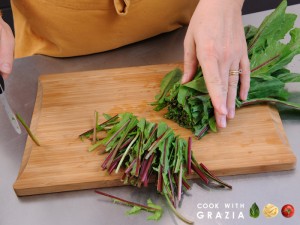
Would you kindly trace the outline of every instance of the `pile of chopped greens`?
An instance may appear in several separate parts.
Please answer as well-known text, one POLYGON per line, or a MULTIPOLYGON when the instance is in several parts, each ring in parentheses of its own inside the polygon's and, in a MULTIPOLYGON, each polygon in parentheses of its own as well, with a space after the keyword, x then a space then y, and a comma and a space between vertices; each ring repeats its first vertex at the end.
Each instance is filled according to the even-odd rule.
MULTIPOLYGON (((201 163, 199 164, 193 156, 191 146, 192 139, 185 140, 176 135, 170 127, 164 122, 154 123, 148 121, 143 118, 139 119, 131 113, 125 113, 111 117, 105 114, 106 120, 103 124, 98 125, 98 115, 96 112, 94 128, 80 135, 81 138, 87 138, 94 142, 88 150, 93 151, 101 147, 105 146, 104 152, 108 153, 101 166, 109 174, 114 173, 122 173, 122 180, 124 184, 128 184, 139 187, 148 186, 149 181, 155 181, 157 191, 165 197, 169 206, 179 218, 188 223, 192 223, 177 212, 176 209, 182 198, 182 193, 190 188, 186 178, 194 171, 203 182, 203 184, 209 187, 226 188, 231 189, 232 187, 222 181, 214 175, 201 163), (102 139, 95 135, 102 131, 107 132, 107 136, 102 139)), ((162 213, 162 208, 153 209, 148 206, 142 206, 99 191, 95 192, 112 198, 134 207, 132 210, 136 213, 142 209, 155 213, 147 219, 159 219, 162 213)))
MULTIPOLYGON (((251 74, 250 88, 247 101, 241 101, 238 97, 236 100, 236 107, 239 108, 243 106, 260 103, 272 103, 283 104, 293 108, 300 109, 300 104, 288 102, 289 93, 285 88, 285 84, 291 82, 300 82, 300 74, 294 73, 284 67, 292 61, 293 57, 300 53, 300 28, 293 28, 297 15, 286 13, 287 1, 284 0, 275 11, 265 18, 261 25, 257 28, 253 26, 245 26, 245 32, 248 49, 248 54, 250 62, 251 74), (284 44, 283 40, 287 35, 291 36, 289 42, 284 44)), ((200 67, 193 80, 185 84, 181 84, 182 72, 180 69, 176 69, 167 74, 161 82, 161 91, 156 97, 156 102, 152 103, 158 112, 167 106, 168 111, 165 115, 165 117, 174 121, 181 126, 191 130, 199 138, 206 134, 209 129, 215 133, 217 130, 212 102, 208 93, 203 75, 200 67)))

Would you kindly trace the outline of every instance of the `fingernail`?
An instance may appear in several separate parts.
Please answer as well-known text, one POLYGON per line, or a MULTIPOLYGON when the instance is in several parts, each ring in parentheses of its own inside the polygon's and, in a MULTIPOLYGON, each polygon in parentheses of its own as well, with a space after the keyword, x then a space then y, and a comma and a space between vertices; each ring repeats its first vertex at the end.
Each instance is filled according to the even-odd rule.
POLYGON ((3 73, 10 73, 11 71, 11 67, 8 63, 4 63, 3 65, 2 63, 1 70, 3 73))
POLYGON ((235 110, 233 109, 229 109, 228 114, 228 118, 233 119, 235 115, 235 110))
POLYGON ((184 74, 181 80, 182 85, 183 84, 186 83, 186 78, 185 74, 184 74))
POLYGON ((240 95, 241 99, 242 100, 247 100, 248 92, 241 93, 241 97, 240 95))
POLYGON ((226 126, 226 117, 225 116, 221 116, 219 120, 219 125, 221 128, 225 128, 226 126))

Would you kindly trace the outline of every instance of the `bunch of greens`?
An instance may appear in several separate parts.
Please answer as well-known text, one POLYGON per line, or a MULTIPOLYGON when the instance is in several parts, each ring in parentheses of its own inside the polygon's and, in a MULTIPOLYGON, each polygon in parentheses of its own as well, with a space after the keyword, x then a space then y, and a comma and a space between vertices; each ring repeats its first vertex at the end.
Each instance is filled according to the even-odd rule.
MULTIPOLYGON (((300 104, 288 102, 289 93, 284 88, 286 83, 293 82, 300 82, 300 74, 293 73, 284 67, 291 62, 294 56, 300 53, 300 28, 293 28, 297 15, 285 13, 288 1, 284 0, 275 11, 265 18, 261 25, 257 28, 253 26, 245 26, 245 32, 248 49, 248 54, 251 66, 251 74, 250 89, 248 95, 248 100, 242 102, 240 99, 236 98, 236 107, 239 108, 247 105, 261 103, 278 103, 286 105, 300 110, 300 104), (291 40, 287 43, 283 43, 283 40, 288 32, 291 40)), ((178 69, 173 70, 165 76, 161 83, 161 91, 156 97, 156 102, 152 103, 157 111, 167 107, 168 111, 164 117, 173 120, 181 126, 192 130, 195 135, 200 139, 209 129, 215 132, 217 130, 214 115, 214 109, 209 96, 201 69, 200 67, 191 83, 181 84, 182 72, 178 69)))
MULTIPOLYGON (((95 114, 95 123, 94 128, 80 135, 81 138, 90 138, 94 143, 88 150, 93 151, 101 146, 105 146, 104 152, 108 153, 101 166, 105 170, 110 174, 114 171, 117 173, 121 172, 123 184, 129 184, 140 187, 144 186, 148 186, 149 181, 155 181, 157 191, 165 197, 169 206, 179 218, 188 223, 193 223, 186 219, 176 211, 176 207, 181 200, 183 191, 191 188, 186 179, 193 171, 199 176, 205 185, 223 188, 226 187, 231 189, 231 186, 223 182, 209 171, 203 164, 199 164, 193 156, 191 148, 192 139, 185 140, 176 135, 170 127, 164 122, 156 123, 149 122, 144 119, 139 119, 131 113, 125 113, 111 117, 105 115, 107 121, 99 125, 98 122, 98 113, 95 114), (100 131, 105 131, 108 135, 102 139, 97 137, 100 131)), ((161 209, 149 209, 149 206, 141 206, 122 199, 123 203, 133 206, 135 213, 143 209, 155 213, 149 219, 159 219, 161 215, 161 209)), ((111 197, 120 201, 120 198, 105 194, 103 195, 111 197)), ((101 191, 96 193, 103 194, 101 191)))

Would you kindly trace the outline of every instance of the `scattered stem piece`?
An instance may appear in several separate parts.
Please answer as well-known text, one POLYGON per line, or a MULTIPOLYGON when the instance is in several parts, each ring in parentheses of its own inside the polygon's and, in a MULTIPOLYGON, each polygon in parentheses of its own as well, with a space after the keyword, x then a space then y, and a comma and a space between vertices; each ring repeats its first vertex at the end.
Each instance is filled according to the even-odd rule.
POLYGON ((34 143, 38 146, 40 146, 40 144, 38 140, 35 136, 31 131, 30 129, 22 117, 18 114, 16 114, 16 117, 23 126, 34 143))

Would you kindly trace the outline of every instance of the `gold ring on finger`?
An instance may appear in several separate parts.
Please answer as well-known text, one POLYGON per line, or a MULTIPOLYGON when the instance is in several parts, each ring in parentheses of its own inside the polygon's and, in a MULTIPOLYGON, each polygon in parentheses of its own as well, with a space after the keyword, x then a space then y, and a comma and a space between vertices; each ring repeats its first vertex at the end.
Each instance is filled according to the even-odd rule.
POLYGON ((242 70, 230 70, 229 73, 230 76, 237 76, 242 73, 242 70))

